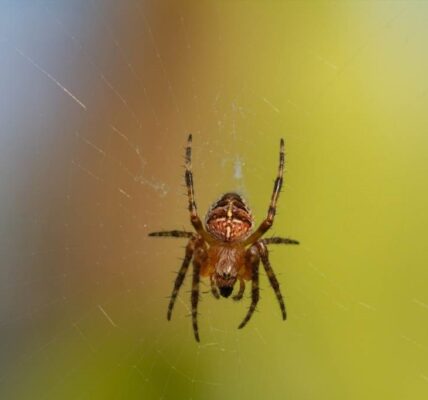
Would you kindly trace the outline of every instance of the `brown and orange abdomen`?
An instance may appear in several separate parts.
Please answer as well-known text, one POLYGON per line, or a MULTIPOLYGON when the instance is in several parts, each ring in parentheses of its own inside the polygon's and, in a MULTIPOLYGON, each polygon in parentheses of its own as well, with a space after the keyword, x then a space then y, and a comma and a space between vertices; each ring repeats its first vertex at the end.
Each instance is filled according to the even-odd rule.
POLYGON ((253 217, 247 205, 240 195, 233 193, 226 193, 217 202, 213 204, 206 217, 206 226, 208 231, 216 238, 225 242, 231 242, 243 240, 251 233, 253 226, 253 217))

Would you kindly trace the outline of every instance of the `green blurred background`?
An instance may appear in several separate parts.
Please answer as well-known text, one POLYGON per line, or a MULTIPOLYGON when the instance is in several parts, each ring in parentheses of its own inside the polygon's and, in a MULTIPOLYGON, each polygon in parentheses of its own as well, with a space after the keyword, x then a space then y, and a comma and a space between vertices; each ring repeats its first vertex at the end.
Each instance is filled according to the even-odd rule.
POLYGON ((0 336, 0 395, 1 399, 410 399, 428 398, 427 148, 428 140, 428 2, 217 2, 65 1, 2 2, 0 6, 0 336), (189 280, 184 285, 171 322, 166 322, 166 307, 185 241, 147 238, 148 231, 189 227, 183 178, 183 151, 188 131, 194 134, 194 170, 197 201, 201 215, 222 192, 239 189, 252 207, 258 222, 265 216, 277 167, 279 137, 285 137, 287 157, 286 176, 273 233, 301 240, 300 247, 273 247, 270 257, 287 301, 289 319, 284 323, 265 275, 261 277, 262 297, 256 315, 243 331, 236 329, 249 305, 248 293, 243 303, 212 299, 206 282, 200 309, 201 344, 194 342, 189 313, 189 280))

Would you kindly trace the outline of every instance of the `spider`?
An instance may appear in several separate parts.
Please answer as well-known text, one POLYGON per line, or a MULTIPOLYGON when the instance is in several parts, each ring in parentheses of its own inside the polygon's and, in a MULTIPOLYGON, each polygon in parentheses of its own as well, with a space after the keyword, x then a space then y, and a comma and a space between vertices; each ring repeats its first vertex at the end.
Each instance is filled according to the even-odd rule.
POLYGON ((285 305, 278 281, 269 261, 267 245, 274 244, 299 244, 299 242, 290 238, 273 237, 262 239, 262 237, 273 225, 277 201, 282 187, 285 156, 284 151, 284 140, 280 139, 280 152, 278 174, 275 181, 267 216, 254 232, 254 221, 251 211, 244 200, 238 193, 230 192, 225 194, 213 204, 206 215, 204 226, 198 214, 195 201, 191 161, 192 145, 192 134, 188 138, 185 156, 185 180, 188 197, 188 206, 191 224, 196 232, 191 232, 178 230, 153 232, 148 236, 185 238, 189 239, 185 251, 185 255, 175 281, 167 312, 167 319, 170 320, 176 299, 183 282, 191 261, 193 258, 193 273, 191 294, 192 322, 194 334, 196 341, 200 342, 197 317, 197 310, 199 298, 199 286, 201 277, 209 277, 212 295, 219 300, 220 296, 227 298, 232 294, 235 283, 239 281, 239 290, 232 298, 237 301, 242 300, 245 289, 245 281, 251 281, 251 305, 239 328, 243 328, 253 315, 259 300, 259 265, 261 261, 280 306, 283 320, 287 319, 285 305))

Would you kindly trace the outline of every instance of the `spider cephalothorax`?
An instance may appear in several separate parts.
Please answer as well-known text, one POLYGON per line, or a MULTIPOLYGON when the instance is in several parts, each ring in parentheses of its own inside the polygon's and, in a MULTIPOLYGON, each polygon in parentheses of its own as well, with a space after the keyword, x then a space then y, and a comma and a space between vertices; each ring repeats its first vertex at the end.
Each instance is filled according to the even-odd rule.
POLYGON ((279 303, 283 319, 287 319, 284 301, 276 278, 269 261, 267 244, 299 244, 296 240, 286 238, 274 237, 263 239, 261 238, 272 226, 275 214, 277 201, 282 185, 284 166, 284 142, 281 138, 278 174, 276 178, 267 216, 253 233, 253 218, 250 210, 240 195, 233 193, 226 193, 216 202, 212 206, 207 214, 205 221, 206 230, 198 215, 194 198, 193 179, 191 168, 191 150, 192 136, 189 135, 186 150, 186 164, 185 178, 188 194, 188 202, 191 222, 196 232, 178 231, 166 231, 149 233, 150 236, 163 236, 189 238, 182 264, 177 276, 168 309, 167 318, 171 319, 172 311, 180 288, 183 282, 191 261, 193 260, 193 271, 191 297, 192 315, 192 322, 195 338, 199 342, 199 336, 197 320, 197 309, 199 298, 199 285, 201 277, 208 277, 210 281, 212 294, 217 298, 221 296, 228 297, 232 294, 235 283, 239 280, 239 291, 232 299, 237 300, 242 299, 245 289, 245 281, 251 281, 251 304, 246 316, 238 328, 243 328, 250 319, 256 308, 259 298, 259 265, 261 261, 279 303))
POLYGON ((218 297, 217 287, 222 297, 229 297, 237 280, 239 273, 238 266, 242 265, 245 261, 245 250, 238 246, 214 246, 211 247, 209 254, 209 259, 207 263, 207 270, 202 272, 203 274, 211 276, 212 288, 215 297, 218 297))
POLYGON ((253 227, 253 218, 250 210, 241 196, 236 193, 225 193, 219 200, 214 203, 207 214, 205 222, 207 229, 213 236, 222 241, 231 242, 241 240, 249 235, 253 227))

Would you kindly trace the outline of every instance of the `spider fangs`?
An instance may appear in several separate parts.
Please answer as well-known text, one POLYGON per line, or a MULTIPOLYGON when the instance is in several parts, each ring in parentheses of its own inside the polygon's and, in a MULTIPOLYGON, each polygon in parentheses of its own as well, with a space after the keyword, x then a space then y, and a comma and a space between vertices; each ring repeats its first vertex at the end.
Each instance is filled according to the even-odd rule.
POLYGON ((239 280, 239 289, 237 294, 233 296, 233 300, 241 300, 245 290, 245 281, 251 281, 251 304, 246 316, 238 328, 243 328, 250 319, 256 308, 259 298, 259 265, 261 261, 279 303, 283 320, 287 319, 285 306, 278 281, 269 262, 267 244, 296 244, 300 242, 288 238, 274 237, 262 239, 263 235, 269 230, 273 223, 276 210, 276 205, 282 185, 285 158, 284 151, 284 140, 280 140, 280 152, 278 174, 275 181, 267 216, 255 231, 253 231, 254 221, 250 210, 241 196, 232 192, 224 194, 209 210, 205 219, 205 229, 198 214, 195 201, 191 165, 191 155, 192 135, 189 135, 185 155, 185 179, 188 195, 188 205, 191 223, 196 232, 180 231, 176 230, 170 231, 152 232, 148 236, 188 238, 185 254, 181 267, 177 275, 168 308, 167 319, 171 319, 172 311, 180 288, 183 282, 191 261, 193 266, 192 288, 191 292, 192 322, 195 338, 199 342, 199 333, 197 319, 197 310, 199 298, 199 285, 201 276, 210 278, 211 291, 215 298, 228 297, 232 294, 235 283, 239 280))

